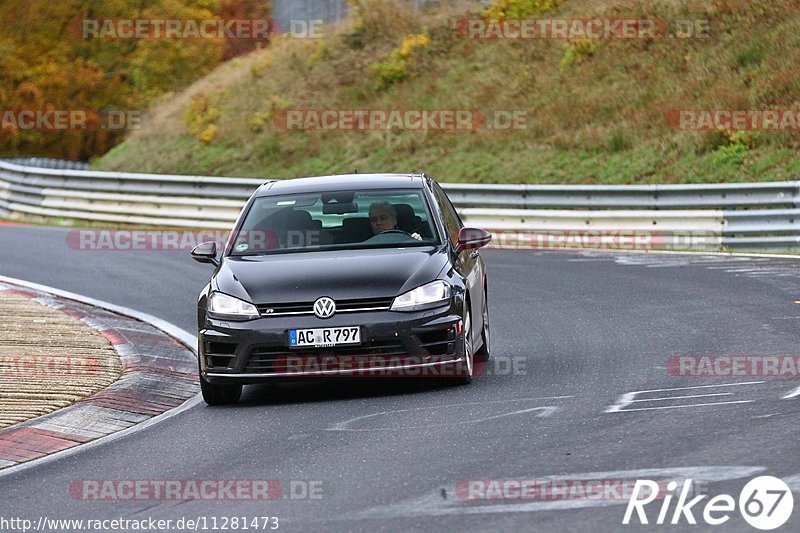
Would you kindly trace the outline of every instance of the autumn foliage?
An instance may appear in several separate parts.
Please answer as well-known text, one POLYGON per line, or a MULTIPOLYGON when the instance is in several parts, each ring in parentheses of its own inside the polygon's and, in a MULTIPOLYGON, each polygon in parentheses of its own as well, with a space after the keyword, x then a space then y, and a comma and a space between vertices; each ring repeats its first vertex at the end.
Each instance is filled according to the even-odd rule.
MULTIPOLYGON (((142 110, 161 96, 181 89, 210 71, 224 60, 267 44, 268 40, 216 39, 86 39, 80 30, 85 19, 107 19, 154 20, 269 19, 269 2, 262 0, 5 0, 0 3, 0 112, 17 116, 22 111, 44 111, 87 110, 97 112, 142 110)), ((73 159, 87 159, 104 153, 119 142, 126 133, 124 129, 71 129, 48 131, 10 127, 8 122, 0 130, 0 156, 43 155, 73 159)))

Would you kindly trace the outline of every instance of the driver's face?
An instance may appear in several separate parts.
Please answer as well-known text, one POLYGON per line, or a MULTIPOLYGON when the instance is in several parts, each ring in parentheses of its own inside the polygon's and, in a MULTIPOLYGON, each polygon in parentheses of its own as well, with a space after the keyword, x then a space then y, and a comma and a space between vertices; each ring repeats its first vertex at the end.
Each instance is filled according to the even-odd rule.
POLYGON ((382 231, 393 229, 395 229, 397 225, 396 215, 395 217, 388 208, 376 208, 370 212, 370 217, 369 217, 373 233, 376 234, 382 231))

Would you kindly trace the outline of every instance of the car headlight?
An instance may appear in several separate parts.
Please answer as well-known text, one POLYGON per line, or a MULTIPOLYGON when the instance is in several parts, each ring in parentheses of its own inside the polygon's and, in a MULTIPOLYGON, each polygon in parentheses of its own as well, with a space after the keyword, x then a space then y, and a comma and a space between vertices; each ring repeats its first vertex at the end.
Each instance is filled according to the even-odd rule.
POLYGON ((437 307, 445 304, 449 302, 451 297, 451 286, 447 283, 441 280, 437 280, 409 291, 395 298, 390 309, 396 311, 414 311, 437 307))
POLYGON ((213 292, 209 298, 208 305, 208 313, 215 318, 231 320, 250 320, 261 317, 258 311, 253 304, 225 294, 218 292, 213 292))

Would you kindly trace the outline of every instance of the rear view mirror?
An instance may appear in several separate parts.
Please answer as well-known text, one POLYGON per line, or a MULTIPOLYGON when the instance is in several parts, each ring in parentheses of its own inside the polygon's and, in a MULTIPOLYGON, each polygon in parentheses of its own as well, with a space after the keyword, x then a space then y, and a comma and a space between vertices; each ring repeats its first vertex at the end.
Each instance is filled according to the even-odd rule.
POLYGON ((344 202, 342 203, 329 203, 323 204, 323 214, 341 214, 354 213, 358 212, 358 205, 354 202, 344 202))
POLYGON ((215 241, 207 241, 199 244, 192 249, 191 255, 194 260, 203 263, 207 263, 218 267, 219 263, 216 257, 217 253, 217 246, 215 241))
POLYGON ((355 196, 355 191, 336 191, 332 192, 322 193, 321 197, 323 204, 323 214, 341 214, 354 213, 358 211, 358 206, 354 200, 355 196))
POLYGON ((481 248, 490 242, 492 235, 488 231, 481 229, 464 227, 459 231, 458 238, 458 242, 455 251, 459 253, 464 250, 481 248))
POLYGON ((336 191, 332 192, 328 192, 322 193, 321 197, 324 204, 335 203, 351 203, 354 201, 355 193, 354 191, 336 191))

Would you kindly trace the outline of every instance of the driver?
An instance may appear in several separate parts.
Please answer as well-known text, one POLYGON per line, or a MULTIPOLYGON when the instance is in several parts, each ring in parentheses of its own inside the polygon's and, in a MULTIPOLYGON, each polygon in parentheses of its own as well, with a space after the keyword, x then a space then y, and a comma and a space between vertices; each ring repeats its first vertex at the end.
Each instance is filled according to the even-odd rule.
MULTIPOLYGON (((369 218, 373 234, 376 235, 384 231, 391 230, 396 230, 403 231, 398 229, 397 214, 395 208, 387 202, 382 201, 373 203, 369 209, 369 218)), ((414 239, 422 240, 421 236, 417 232, 410 234, 414 239)))

